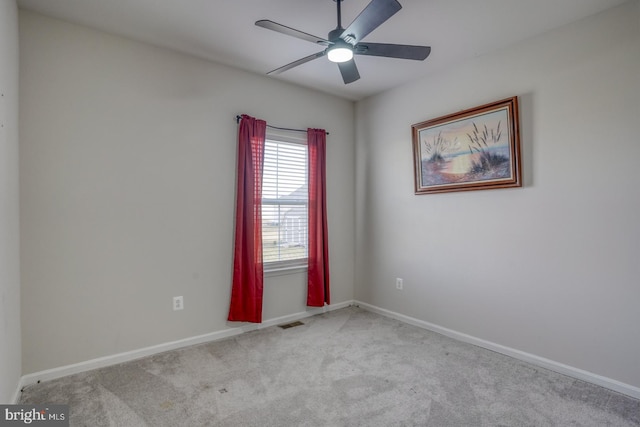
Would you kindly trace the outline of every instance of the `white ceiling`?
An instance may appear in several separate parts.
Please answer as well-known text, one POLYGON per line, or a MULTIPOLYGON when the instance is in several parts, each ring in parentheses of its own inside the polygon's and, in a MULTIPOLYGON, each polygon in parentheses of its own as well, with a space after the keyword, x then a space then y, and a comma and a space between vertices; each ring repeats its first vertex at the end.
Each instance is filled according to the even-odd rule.
MULTIPOLYGON (((19 7, 158 46, 168 48, 261 74, 323 49, 314 44, 255 26, 255 20, 268 19, 323 38, 336 26, 336 6, 333 0, 18 0, 19 7)), ((425 45, 433 47, 431 54, 424 62, 361 56, 355 57, 362 79, 348 85, 344 84, 336 65, 323 57, 273 77, 354 100, 358 100, 447 67, 452 67, 466 59, 499 49, 620 4, 626 0, 399 0, 404 8, 364 39, 369 42, 425 45)), ((342 4, 342 23, 345 28, 371 0, 344 0, 342 4)))

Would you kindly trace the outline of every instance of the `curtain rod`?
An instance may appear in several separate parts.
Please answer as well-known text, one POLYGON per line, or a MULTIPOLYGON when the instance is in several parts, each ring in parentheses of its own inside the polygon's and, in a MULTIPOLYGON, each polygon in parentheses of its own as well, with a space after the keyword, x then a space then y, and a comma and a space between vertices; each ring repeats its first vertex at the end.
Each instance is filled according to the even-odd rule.
MULTIPOLYGON (((280 130, 298 132, 307 132, 307 130, 305 129, 297 129, 280 127, 269 125, 267 123, 267 127, 280 130)), ((241 115, 238 115, 235 117, 236 123, 239 123, 242 117, 241 115)), ((325 131, 326 135, 330 135, 328 131, 325 131)))

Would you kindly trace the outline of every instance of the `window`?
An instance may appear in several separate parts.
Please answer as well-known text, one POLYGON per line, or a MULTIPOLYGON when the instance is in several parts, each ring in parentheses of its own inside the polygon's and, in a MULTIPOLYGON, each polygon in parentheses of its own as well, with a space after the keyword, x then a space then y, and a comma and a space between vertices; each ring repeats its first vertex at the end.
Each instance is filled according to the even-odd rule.
POLYGON ((282 268, 298 266, 306 266, 308 254, 308 209, 307 148, 305 140, 296 141, 289 138, 285 141, 272 139, 268 135, 265 144, 262 198, 262 218, 263 260, 266 269, 271 270, 282 268))

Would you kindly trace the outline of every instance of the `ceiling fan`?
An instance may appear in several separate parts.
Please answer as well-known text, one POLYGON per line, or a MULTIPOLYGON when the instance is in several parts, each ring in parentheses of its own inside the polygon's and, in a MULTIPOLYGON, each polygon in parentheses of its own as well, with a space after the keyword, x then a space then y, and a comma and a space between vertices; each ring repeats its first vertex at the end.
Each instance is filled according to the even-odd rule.
POLYGON ((268 72, 267 75, 278 74, 308 62, 326 55, 330 61, 337 63, 345 85, 351 83, 361 78, 353 58, 354 54, 416 60, 425 60, 430 53, 431 48, 426 46, 420 46, 376 43, 363 43, 362 39, 400 10, 402 7, 397 0, 372 0, 346 29, 342 28, 341 21, 341 10, 340 3, 344 0, 335 0, 337 7, 337 27, 328 33, 327 40, 269 20, 256 20, 255 25, 327 47, 323 51, 310 55, 268 72))

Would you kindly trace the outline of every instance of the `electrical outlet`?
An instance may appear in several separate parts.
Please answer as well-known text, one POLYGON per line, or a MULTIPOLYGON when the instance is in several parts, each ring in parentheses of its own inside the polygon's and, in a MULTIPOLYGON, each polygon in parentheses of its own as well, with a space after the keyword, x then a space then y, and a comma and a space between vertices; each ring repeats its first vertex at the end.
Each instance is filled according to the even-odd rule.
POLYGON ((403 279, 401 278, 396 278, 396 289, 399 290, 403 290, 403 279))
POLYGON ((182 310, 184 308, 183 297, 184 296, 177 296, 173 298, 173 309, 174 311, 178 310, 182 310))

